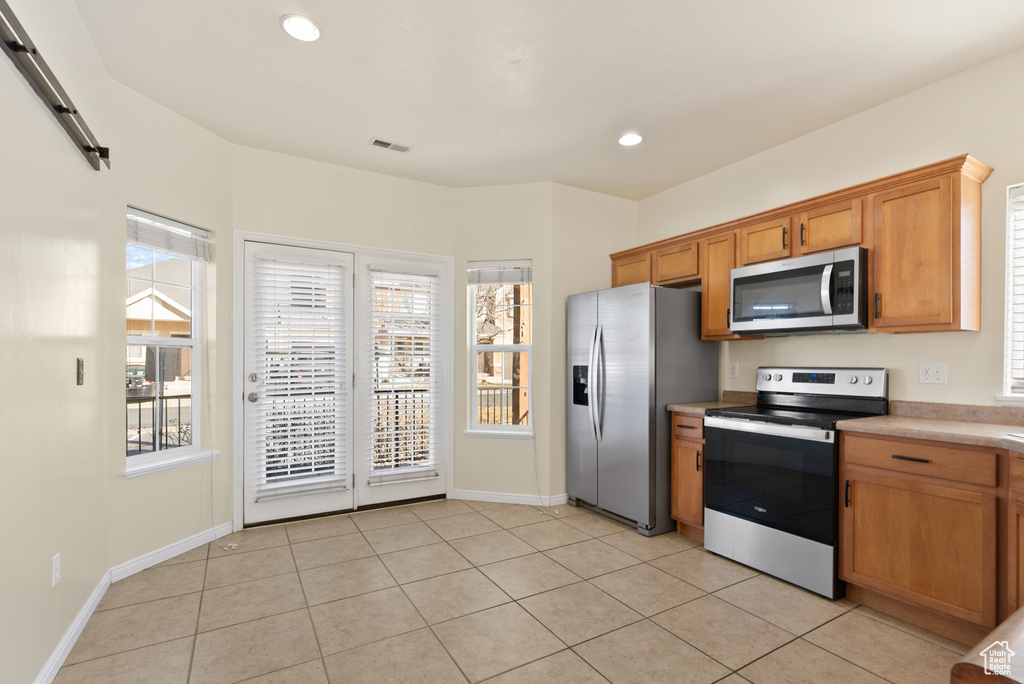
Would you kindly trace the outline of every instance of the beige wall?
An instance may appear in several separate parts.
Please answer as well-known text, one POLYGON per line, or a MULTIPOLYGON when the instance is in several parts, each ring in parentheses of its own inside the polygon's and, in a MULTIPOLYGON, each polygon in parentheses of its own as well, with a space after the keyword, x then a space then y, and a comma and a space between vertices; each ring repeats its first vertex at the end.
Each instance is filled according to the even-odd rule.
MULTIPOLYGON (((105 504, 110 488, 107 466, 107 406, 113 390, 105 381, 124 360, 112 361, 105 329, 102 273, 110 240, 105 228, 105 199, 112 178, 91 168, 9 60, 0 57, 0 136, 3 162, 0 190, 0 294, 0 376, 4 390, 0 403, 0 450, 5 484, 0 509, 0 678, 12 682, 32 682, 110 564, 107 554, 109 523, 105 504), (50 586, 51 557, 60 552, 64 579, 55 589, 50 586), (75 357, 85 359, 85 385, 75 386, 75 357)), ((103 145, 110 133, 106 95, 106 75, 70 1, 39 3, 29 0, 9 2, 54 70, 58 73, 103 145)))
POLYGON ((982 332, 796 337, 723 343, 720 372, 723 389, 753 390, 755 368, 761 364, 816 364, 881 365, 891 368, 891 398, 950 403, 993 404, 1001 391, 1005 255, 1005 187, 1024 181, 1024 141, 1019 134, 1024 93, 1012 87, 1024 65, 1024 50, 963 73, 640 202, 639 237, 643 243, 711 225, 969 152, 996 169, 983 188, 983 311, 982 332), (918 362, 946 362, 949 382, 945 385, 918 384, 918 362), (740 380, 727 380, 729 362, 740 363, 740 380))

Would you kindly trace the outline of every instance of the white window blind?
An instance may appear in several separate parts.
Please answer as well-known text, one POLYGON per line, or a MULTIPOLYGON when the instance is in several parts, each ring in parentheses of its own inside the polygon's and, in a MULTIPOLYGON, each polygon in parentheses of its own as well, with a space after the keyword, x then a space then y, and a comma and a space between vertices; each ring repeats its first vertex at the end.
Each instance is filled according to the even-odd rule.
POLYGON ((210 261, 208 242, 209 233, 202 229, 129 207, 127 214, 127 234, 128 244, 140 246, 166 254, 204 261, 210 261))
POLYGON ((258 349, 256 371, 261 383, 256 425, 257 500, 332 488, 347 489, 346 418, 348 392, 345 329, 349 303, 345 301, 346 269, 336 264, 301 263, 277 258, 257 257, 255 264, 255 343, 258 349))
POLYGON ((398 273, 379 269, 371 265, 369 296, 372 321, 368 329, 370 392, 370 418, 369 483, 373 485, 437 476, 438 418, 440 411, 439 371, 440 347, 440 284, 437 275, 398 273))
POLYGON ((1008 292, 1007 331, 1008 338, 1007 371, 1010 392, 1014 394, 1024 394, 1024 184, 1009 187, 1007 200, 1008 220, 1008 292))

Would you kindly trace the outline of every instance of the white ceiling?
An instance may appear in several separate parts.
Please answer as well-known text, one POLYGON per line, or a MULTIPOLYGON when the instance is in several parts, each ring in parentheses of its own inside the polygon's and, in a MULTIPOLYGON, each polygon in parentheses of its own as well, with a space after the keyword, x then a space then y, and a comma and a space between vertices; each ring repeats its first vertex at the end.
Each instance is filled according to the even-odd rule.
POLYGON ((947 76, 1024 47, 1024 2, 1013 0, 488 0, 75 0, 112 77, 234 143, 454 187, 553 181, 638 200, 864 110, 947 76), (279 17, 292 12, 307 14, 321 26, 322 36, 317 43, 300 43, 281 31, 279 17), (413 147, 408 155, 367 145, 374 137, 413 147), (645 142, 631 149, 616 142, 628 130, 642 133, 645 142))

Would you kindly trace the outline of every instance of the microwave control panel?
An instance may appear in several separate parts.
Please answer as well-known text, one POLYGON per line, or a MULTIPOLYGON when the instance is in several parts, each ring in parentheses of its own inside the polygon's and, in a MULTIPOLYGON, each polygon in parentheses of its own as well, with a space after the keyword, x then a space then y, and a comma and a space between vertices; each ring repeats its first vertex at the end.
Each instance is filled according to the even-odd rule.
POLYGON ((834 271, 835 291, 833 310, 834 315, 854 314, 855 310, 854 294, 855 290, 855 263, 850 261, 835 263, 834 271))

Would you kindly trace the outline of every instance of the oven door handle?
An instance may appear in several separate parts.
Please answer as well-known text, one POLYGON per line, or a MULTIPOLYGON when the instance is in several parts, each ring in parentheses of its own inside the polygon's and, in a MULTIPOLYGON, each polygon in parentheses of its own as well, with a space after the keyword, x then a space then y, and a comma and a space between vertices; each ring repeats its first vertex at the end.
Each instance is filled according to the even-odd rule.
POLYGON ((827 264, 823 270, 820 288, 820 297, 824 315, 832 315, 831 298, 830 293, 831 277, 833 269, 833 264, 827 264))
POLYGON ((705 427, 753 433, 812 441, 834 443, 835 439, 835 431, 803 426, 784 425, 759 421, 717 417, 706 417, 704 421, 705 427))

